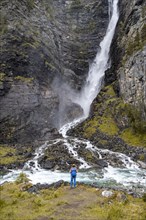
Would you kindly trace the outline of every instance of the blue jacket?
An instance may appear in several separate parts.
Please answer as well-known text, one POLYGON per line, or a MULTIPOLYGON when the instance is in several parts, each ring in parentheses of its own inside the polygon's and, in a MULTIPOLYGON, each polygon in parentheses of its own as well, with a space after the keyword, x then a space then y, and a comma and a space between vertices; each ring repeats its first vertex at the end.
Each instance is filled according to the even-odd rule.
POLYGON ((76 167, 72 167, 71 170, 71 176, 74 177, 76 176, 77 172, 77 168, 76 167))

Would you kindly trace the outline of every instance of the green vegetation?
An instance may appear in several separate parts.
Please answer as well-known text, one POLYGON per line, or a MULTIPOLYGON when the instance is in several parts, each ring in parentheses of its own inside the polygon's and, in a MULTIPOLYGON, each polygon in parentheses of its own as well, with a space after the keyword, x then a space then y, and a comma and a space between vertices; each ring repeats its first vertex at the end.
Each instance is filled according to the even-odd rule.
POLYGON ((10 147, 2 145, 0 145, 0 165, 4 165, 3 164, 5 165, 10 164, 17 161, 17 156, 15 156, 16 150, 15 148, 10 147))
POLYGON ((145 193, 142 198, 145 203, 146 201, 146 193, 145 193))
POLYGON ((0 145, 0 165, 6 166, 12 164, 16 163, 23 162, 27 161, 27 158, 25 158, 25 153, 28 153, 32 151, 33 150, 29 147, 20 149, 18 147, 18 149, 13 146, 4 145, 0 145))
POLYGON ((131 56, 133 53, 139 51, 137 50, 142 50, 145 45, 146 41, 146 24, 144 24, 142 28, 140 29, 142 30, 137 31, 135 37, 133 37, 129 40, 127 41, 126 52, 126 56, 131 56))
POLYGON ((35 0, 27 0, 27 6, 29 10, 32 10, 35 6, 35 0))
POLYGON ((32 83, 34 79, 32 78, 25 77, 21 76, 17 76, 13 78, 16 80, 19 80, 26 83, 32 83))
POLYGON ((15 180, 16 184, 25 183, 27 183, 31 180, 28 179, 26 174, 22 173, 18 176, 18 177, 16 181, 15 180))
POLYGON ((36 49, 39 44, 36 40, 36 42, 34 41, 35 42, 31 43, 26 42, 22 44, 22 47, 27 48, 31 48, 36 49))
POLYGON ((145 18, 145 16, 146 6, 144 5, 143 5, 142 10, 142 18, 146 19, 145 18))
POLYGON ((5 80, 6 76, 6 74, 4 73, 0 73, 0 86, 2 86, 5 80))
POLYGON ((141 134, 133 132, 134 131, 130 128, 128 128, 124 130, 120 135, 121 138, 127 143, 133 146, 141 146, 146 147, 146 134, 141 135, 141 134))
MULTIPOLYGON (((133 146, 141 146, 146 147, 146 122, 142 120, 142 118, 141 113, 137 111, 137 109, 133 106, 124 103, 122 99, 116 96, 112 86, 106 86, 100 93, 96 102, 93 106, 93 110, 94 114, 92 118, 88 119, 84 122, 83 123, 83 129, 82 134, 84 138, 95 139, 98 132, 104 133, 107 135, 111 136, 111 137, 115 135, 120 137, 122 139, 128 144, 129 144, 133 146)), ((102 140, 100 140, 101 145, 102 144, 102 140)))
POLYGON ((5 15, 1 14, 0 19, 0 35, 2 35, 6 33, 8 28, 8 24, 7 19, 5 15))
POLYGON ((82 7, 83 7, 80 0, 73 0, 71 4, 70 9, 74 9, 74 10, 79 8, 82 7))
POLYGON ((96 105, 94 108, 95 115, 94 116, 92 119, 86 121, 84 125, 84 136, 85 138, 89 138, 93 135, 95 135, 98 130, 109 135, 114 135, 118 134, 119 129, 117 125, 113 116, 114 112, 113 111, 115 110, 110 107, 113 106, 114 108, 114 103, 117 102, 116 96, 112 86, 107 86, 103 92, 99 95, 99 104, 98 101, 96 105), (102 101, 103 97, 104 95, 105 101, 104 105, 103 102, 100 102, 100 98, 102 101))
POLYGON ((69 186, 63 186, 57 189, 45 189, 40 191, 36 194, 29 193, 26 191, 27 187, 22 187, 30 183, 21 181, 20 183, 7 183, 0 187, 1 195, 0 201, 1 211, 1 220, 20 220, 38 220, 44 219, 61 220, 59 219, 71 220, 73 216, 77 220, 90 219, 94 220, 98 219, 103 220, 138 220, 145 220, 146 217, 144 195, 141 199, 126 195, 126 201, 119 199, 119 194, 122 195, 122 192, 113 191, 114 196, 107 198, 101 196, 102 190, 97 190, 93 188, 86 186, 78 185, 76 189, 71 190, 69 186))
POLYGON ((54 66, 50 63, 47 61, 45 61, 45 66, 49 67, 52 71, 56 69, 55 66, 54 66))
POLYGON ((144 44, 146 41, 146 24, 144 24, 141 30, 141 39, 144 44))
POLYGON ((126 104, 125 107, 127 114, 129 118, 130 124, 132 127, 133 132, 141 134, 145 134, 144 133, 146 134, 146 121, 143 121, 142 118, 141 112, 139 111, 134 107, 128 104, 126 104))

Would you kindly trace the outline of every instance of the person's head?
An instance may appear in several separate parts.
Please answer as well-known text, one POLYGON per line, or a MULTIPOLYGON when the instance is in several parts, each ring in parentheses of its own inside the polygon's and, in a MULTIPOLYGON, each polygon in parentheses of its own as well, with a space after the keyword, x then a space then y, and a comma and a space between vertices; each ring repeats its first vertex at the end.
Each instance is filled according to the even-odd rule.
POLYGON ((72 167, 76 167, 75 163, 74 165, 73 163, 72 167))

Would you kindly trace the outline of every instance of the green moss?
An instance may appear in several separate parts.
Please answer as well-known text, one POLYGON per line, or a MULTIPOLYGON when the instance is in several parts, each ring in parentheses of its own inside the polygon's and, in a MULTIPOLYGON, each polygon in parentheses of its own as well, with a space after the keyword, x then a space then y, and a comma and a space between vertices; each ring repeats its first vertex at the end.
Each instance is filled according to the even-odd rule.
POLYGON ((139 160, 144 161, 145 161, 145 155, 144 154, 140 154, 139 156, 139 160))
POLYGON ((1 14, 0 19, 0 35, 2 35, 6 33, 8 29, 8 24, 6 16, 3 14, 1 14))
POLYGON ((105 89, 106 94, 111 97, 112 96, 114 96, 115 98, 116 95, 112 85, 108 85, 110 86, 106 86, 105 89))
POLYGON ((106 140, 101 140, 97 143, 104 145, 108 144, 108 141, 106 140))
MULTIPOLYGON (((0 165, 9 165, 15 163, 21 162, 25 162, 27 159, 23 156, 19 155, 19 149, 12 147, 14 146, 0 145, 0 165)), ((28 147, 27 146, 27 151, 26 148, 22 149, 21 152, 22 154, 24 150, 25 154, 26 153, 31 151, 32 149, 28 147)))
POLYGON ((52 71, 56 69, 52 64, 47 61, 45 61, 45 66, 49 67, 52 71))
POLYGON ((19 80, 26 83, 32 83, 34 79, 35 78, 29 78, 21 76, 17 76, 13 78, 16 80, 19 80))
POLYGON ((5 80, 6 74, 4 73, 0 73, 0 82, 3 82, 5 80))
POLYGON ((146 6, 144 5, 143 4, 142 11, 142 18, 146 19, 145 18, 146 6))
POLYGON ((22 44, 22 47, 27 48, 31 48, 36 49, 39 44, 37 43, 39 42, 35 42, 31 43, 26 42, 22 44))
POLYGON ((125 107, 126 112, 128 117, 129 117, 129 121, 131 126, 133 130, 133 132, 141 134, 146 134, 146 121, 142 120, 142 113, 136 109, 136 107, 132 105, 128 104, 126 104, 125 107))
POLYGON ((146 41, 146 24, 144 24, 141 30, 141 39, 144 44, 146 41))
POLYGON ((98 125, 98 121, 96 117, 95 117, 91 120, 86 122, 84 126, 84 136, 85 138, 89 138, 96 133, 98 125))
POLYGON ((74 9, 73 10, 83 7, 83 5, 82 5, 80 0, 73 0, 70 6, 70 9, 74 9))
POLYGON ((126 53, 126 58, 127 56, 131 56, 131 55, 139 50, 142 50, 145 45, 146 39, 146 24, 144 24, 141 30, 137 31, 135 38, 131 38, 128 42, 127 40, 126 53))
POLYGON ((108 117, 102 117, 101 124, 100 122, 99 129, 100 131, 109 135, 115 135, 117 134, 119 130, 113 118, 109 116, 110 117, 106 116, 108 117))
MULTIPOLYGON (((114 136, 115 135, 119 137, 124 140, 127 144, 134 146, 140 146, 145 147, 146 145, 146 121, 142 120, 142 114, 135 107, 128 104, 125 104, 123 100, 121 98, 117 97, 112 86, 113 85, 110 85, 101 90, 101 91, 97 98, 97 102, 92 106, 92 112, 94 112, 94 116, 92 118, 88 119, 84 122, 83 121, 83 126, 82 130, 80 129, 84 138, 95 139, 100 142, 98 132, 103 133, 110 136, 114 136)), ((101 139, 101 144, 105 145, 104 144, 101 139)), ((105 146, 107 143, 106 141, 105 146)))
POLYGON ((17 161, 17 156, 15 156, 15 152, 17 151, 13 148, 6 146, 1 145, 0 148, 0 165, 6 164, 4 165, 10 164, 17 161))
POLYGON ((94 117, 94 120, 91 120, 87 123, 85 123, 84 128, 84 137, 89 138, 93 135, 95 135, 97 131, 98 130, 109 135, 115 135, 117 134, 119 130, 113 118, 107 114, 106 116, 106 113, 103 114, 105 115, 100 117, 98 116, 99 117, 94 117))
POLYGON ((0 145, 0 156, 3 157, 10 153, 12 153, 12 154, 16 152, 16 149, 13 148, 8 146, 2 145, 0 145))
POLYGON ((133 132, 134 131, 130 128, 125 129, 121 134, 120 137, 127 143, 133 146, 141 146, 146 147, 146 134, 140 134, 133 132))
POLYGON ((31 10, 35 7, 35 0, 27 0, 27 3, 26 1, 28 9, 31 10))

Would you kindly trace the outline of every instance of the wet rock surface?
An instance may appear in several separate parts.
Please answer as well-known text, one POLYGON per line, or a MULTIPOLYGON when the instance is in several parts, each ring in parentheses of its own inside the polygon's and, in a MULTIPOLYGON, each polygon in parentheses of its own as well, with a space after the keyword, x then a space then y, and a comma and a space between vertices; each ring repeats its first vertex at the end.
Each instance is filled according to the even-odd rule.
POLYGON ((146 31, 145 16, 144 12, 146 7, 146 2, 142 0, 132 1, 127 2, 126 0, 121 0, 123 1, 119 1, 119 11, 120 15, 119 20, 113 41, 111 49, 111 54, 112 64, 111 71, 107 72, 106 77, 106 82, 110 83, 117 79, 119 93, 122 97, 126 103, 128 103, 140 111, 142 120, 146 122, 146 112, 145 108, 146 104, 145 83, 146 79, 145 69, 144 66, 145 66, 144 62, 146 54, 146 31))
POLYGON ((65 146, 63 141, 60 142, 54 145, 48 146, 43 156, 39 158, 38 162, 42 168, 54 170, 58 169, 59 170, 69 171, 71 165, 75 163, 78 167, 80 164, 80 162, 71 155, 68 150, 66 146, 65 146))
MULTIPOLYGON (((140 198, 144 195, 143 194, 142 190, 137 188, 137 189, 133 187, 133 189, 129 189, 111 186, 112 187, 107 187, 103 186, 103 187, 93 183, 94 184, 90 184, 78 183, 78 185, 89 186, 97 189, 103 189, 102 194, 102 196, 108 197, 112 197, 110 196, 114 195, 114 190, 117 191, 119 191, 116 197, 119 202, 125 202, 127 199, 127 195, 126 197, 125 192, 130 195, 131 195, 136 198, 140 198)), ((52 189, 56 190, 56 189, 61 187, 64 186, 68 186, 69 184, 68 182, 61 180, 60 180, 56 182, 51 184, 39 184, 39 183, 34 185, 27 189, 28 192, 31 193, 39 193, 40 190, 47 189, 52 189)))
POLYGON ((85 0, 77 1, 72 0, 38 1, 31 1, 25 0, 21 2, 17 0, 10 1, 2 0, 1 4, 3 8, 1 19, 2 20, 1 37, 1 52, 0 89, 0 100, 1 102, 0 115, 1 128, 0 133, 0 141, 4 143, 25 143, 50 139, 54 134, 51 128, 57 128, 66 122, 80 116, 82 112, 81 108, 72 102, 71 94, 80 90, 84 83, 85 78, 87 74, 89 64, 93 59, 97 51, 99 44, 105 33, 108 23, 108 3, 106 0, 98 2, 94 0, 90 1, 85 0))

